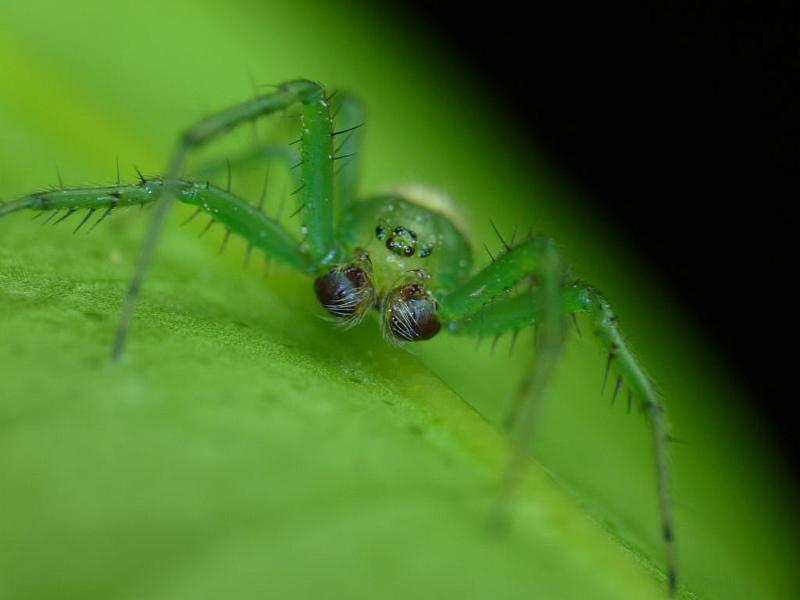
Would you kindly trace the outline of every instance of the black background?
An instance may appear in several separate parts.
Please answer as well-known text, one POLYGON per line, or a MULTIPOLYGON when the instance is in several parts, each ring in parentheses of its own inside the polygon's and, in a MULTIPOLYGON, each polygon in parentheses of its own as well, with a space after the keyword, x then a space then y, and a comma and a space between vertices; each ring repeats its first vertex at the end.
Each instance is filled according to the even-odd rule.
POLYGON ((406 18, 431 33, 477 81, 493 89, 527 125, 529 137, 612 220, 680 298, 757 403, 789 457, 798 449, 789 415, 797 398, 794 326, 797 314, 793 267, 794 209, 798 200, 798 114, 792 89, 798 68, 800 12, 788 2, 784 6, 759 2, 622 2, 513 4, 505 2, 480 3, 474 10, 465 5, 423 3, 417 0, 397 5, 406 18))

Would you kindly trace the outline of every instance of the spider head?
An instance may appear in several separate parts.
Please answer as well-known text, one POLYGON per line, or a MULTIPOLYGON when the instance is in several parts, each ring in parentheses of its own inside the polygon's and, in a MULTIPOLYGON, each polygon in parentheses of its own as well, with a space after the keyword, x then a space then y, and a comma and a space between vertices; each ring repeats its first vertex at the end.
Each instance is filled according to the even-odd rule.
POLYGON ((425 288, 424 281, 430 277, 423 271, 412 271, 415 277, 411 280, 403 282, 395 287, 385 296, 381 305, 382 321, 382 328, 385 336, 388 340, 397 342, 422 341, 430 339, 436 335, 440 329, 441 324, 437 315, 438 304, 429 291, 425 288))
POLYGON ((372 264, 367 253, 362 253, 351 262, 333 267, 326 273, 315 280, 314 286, 317 297, 324 308, 333 316, 341 319, 345 327, 351 327, 359 323, 374 305, 376 295, 372 277, 372 264))

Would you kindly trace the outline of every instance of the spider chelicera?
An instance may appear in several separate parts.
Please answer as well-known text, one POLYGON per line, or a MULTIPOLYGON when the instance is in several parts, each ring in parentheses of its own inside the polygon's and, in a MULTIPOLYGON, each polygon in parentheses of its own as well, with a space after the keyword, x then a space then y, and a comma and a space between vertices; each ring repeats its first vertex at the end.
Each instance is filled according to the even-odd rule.
MULTIPOLYGON (((533 363, 509 415, 509 428, 521 456, 532 428, 533 412, 559 358, 566 332, 565 321, 579 312, 587 314, 597 339, 609 352, 606 374, 615 371, 614 395, 626 387, 629 403, 635 398, 649 418, 653 431, 663 539, 666 550, 666 571, 670 594, 676 594, 677 583, 666 447, 670 437, 669 423, 654 387, 623 336, 609 304, 593 286, 569 279, 554 240, 530 233, 521 240, 503 241, 504 251, 482 270, 473 270, 470 244, 453 205, 441 196, 417 185, 372 198, 357 200, 355 169, 335 171, 336 162, 355 159, 364 112, 356 99, 341 95, 334 117, 323 85, 307 80, 291 80, 275 90, 209 116, 183 132, 164 177, 140 178, 139 183, 85 188, 64 188, 32 194, 0 206, 0 216, 25 209, 49 213, 60 222, 79 210, 87 211, 75 230, 80 229, 99 211, 91 229, 117 208, 155 203, 155 212, 133 280, 123 305, 112 353, 114 360, 122 356, 131 318, 167 212, 174 199, 197 207, 194 216, 205 212, 214 221, 240 237, 267 256, 312 277, 317 298, 329 315, 346 326, 354 326, 374 310, 378 313, 384 338, 395 344, 424 341, 444 330, 458 335, 493 336, 535 326, 537 346, 533 363), (257 206, 213 184, 180 178, 188 154, 238 125, 294 106, 300 106, 299 160, 291 167, 299 168, 298 213, 303 217, 301 241, 257 206)), ((265 153, 284 158, 293 155, 270 146, 265 153)))

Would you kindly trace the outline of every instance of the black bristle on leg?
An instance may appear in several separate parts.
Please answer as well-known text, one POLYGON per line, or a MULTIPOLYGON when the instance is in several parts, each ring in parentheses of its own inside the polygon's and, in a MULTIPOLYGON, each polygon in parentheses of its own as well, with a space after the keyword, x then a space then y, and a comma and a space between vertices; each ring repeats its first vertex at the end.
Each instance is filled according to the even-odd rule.
POLYGON ((512 334, 511 345, 510 343, 509 352, 509 357, 513 355, 513 353, 518 335, 519 335, 519 329, 515 329, 512 334))
POLYGON ((57 208, 57 209, 50 213, 50 214, 47 219, 43 222, 43 224, 47 224, 48 223, 57 215, 61 212, 61 208, 57 208))
POLYGON ((354 134, 352 132, 347 135, 346 135, 335 149, 334 152, 334 156, 338 155, 341 150, 348 142, 351 139, 354 134))
POLYGON ((493 339, 490 351, 490 354, 493 356, 498 342, 502 334, 498 332, 493 339))
POLYGON ((269 177, 269 165, 267 165, 264 180, 258 205, 258 210, 263 213, 263 209, 265 202, 269 177))
POLYGON ((180 226, 183 226, 187 224, 196 218, 203 210, 202 208, 197 208, 194 213, 193 213, 180 224, 180 226))
POLYGON ((577 317, 575 313, 570 313, 571 315, 571 319, 577 334, 580 338, 582 335, 578 322, 577 317))
POLYGON ((94 224, 87 230, 87 234, 94 230, 94 228, 98 225, 113 211, 116 206, 116 202, 114 202, 106 210, 94 224))
POLYGON ((510 247, 500 233, 494 222, 491 219, 490 222, 492 228, 506 250, 506 251, 510 250, 510 247))
POLYGON ((223 253, 226 248, 228 242, 231 235, 231 231, 230 229, 226 229, 226 231, 220 246, 218 253, 220 255, 223 253))
POLYGON ((351 158, 350 160, 346 160, 341 162, 341 163, 334 172, 335 176, 338 176, 342 171, 342 170, 353 162, 351 158))
POLYGON ((77 209, 73 207, 70 207, 64 215, 54 222, 53 225, 57 225, 65 220, 77 211, 77 209))
POLYGON ((606 386, 607 386, 608 378, 611 368, 613 360, 615 357, 615 351, 612 345, 612 349, 609 353, 606 365, 603 381, 601 389, 601 394, 605 392, 606 386))
POLYGON ((96 210, 95 208, 90 208, 87 212, 83 219, 80 222, 73 231, 73 234, 78 232, 85 224, 93 214, 96 210))
POLYGON ((622 377, 618 375, 616 379, 614 388, 610 405, 612 407, 614 406, 617 396, 622 385, 622 377))
POLYGON ((334 137, 343 134, 347 133, 352 132, 360 128, 364 125, 364 123, 360 123, 360 124, 344 129, 332 132, 330 137, 334 137))
POLYGON ((208 223, 203 230, 199 233, 198 238, 198 239, 203 237, 209 230, 213 225, 216 222, 212 219, 210 219, 208 223))
POLYGON ((144 185, 145 184, 147 180, 146 179, 142 173, 136 165, 134 165, 134 168, 137 174, 139 181, 140 185, 144 185))

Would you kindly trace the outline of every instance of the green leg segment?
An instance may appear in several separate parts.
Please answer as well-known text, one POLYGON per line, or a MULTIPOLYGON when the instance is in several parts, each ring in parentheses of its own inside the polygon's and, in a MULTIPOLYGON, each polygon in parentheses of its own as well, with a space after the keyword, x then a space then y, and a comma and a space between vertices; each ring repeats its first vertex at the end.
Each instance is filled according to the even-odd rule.
MULTIPOLYGON (((564 329, 562 287, 563 269, 560 254, 553 240, 543 237, 533 237, 507 249, 503 254, 459 288, 440 300, 439 314, 450 330, 457 332, 460 322, 474 323, 473 317, 502 303, 510 315, 519 311, 520 306, 511 306, 505 298, 519 282, 533 276, 535 285, 525 295, 525 300, 538 308, 536 327, 537 350, 532 364, 521 385, 513 405, 510 427, 514 449, 505 477, 499 517, 505 522, 508 518, 510 501, 525 463, 534 429, 535 414, 540 405, 553 374, 563 347, 564 329)), ((491 316, 497 321, 500 313, 495 313, 491 316)))
MULTIPOLYGON (((204 212, 215 222, 222 224, 232 233, 238 235, 266 254, 300 271, 312 273, 316 270, 316 263, 299 249, 299 242, 275 220, 267 216, 255 206, 227 191, 206 183, 174 180, 174 187, 177 199, 181 202, 198 207, 197 214, 204 212)), ((88 211, 74 231, 86 225, 91 229, 116 209, 155 203, 166 184, 163 178, 153 178, 134 184, 122 184, 113 186, 67 189, 51 191, 34 194, 0 206, 0 216, 25 209, 40 211, 65 211, 64 216, 83 210, 88 211), (99 210, 99 215, 92 225, 88 225, 88 220, 99 210)))
POLYGON ((304 244, 310 254, 321 266, 332 264, 340 258, 335 245, 333 221, 333 207, 334 197, 333 174, 334 155, 332 119, 324 90, 321 88, 303 98, 301 107, 302 183, 300 198, 306 236, 304 244))
POLYGON ((225 177, 229 169, 237 170, 241 168, 260 167, 276 162, 287 168, 290 172, 295 189, 301 186, 301 178, 299 169, 292 168, 300 162, 300 155, 292 146, 271 143, 269 144, 259 144, 245 151, 220 159, 207 162, 196 169, 197 178, 213 179, 219 177, 225 177))
MULTIPOLYGON (((241 124, 284 109, 300 101, 304 107, 303 159, 310 158, 310 163, 321 166, 327 161, 332 165, 332 157, 328 154, 320 158, 319 153, 326 151, 323 138, 326 124, 328 129, 327 141, 330 146, 330 123, 325 104, 323 88, 318 84, 305 80, 295 80, 284 84, 274 93, 257 97, 209 116, 185 131, 180 137, 164 178, 164 182, 131 284, 123 304, 112 350, 112 359, 119 360, 122 356, 128 330, 136 305, 143 280, 154 255, 157 242, 169 209, 179 187, 177 178, 181 173, 187 155, 194 149, 204 145, 241 124)), ((318 176, 322 181, 318 181, 308 173, 313 182, 304 181, 305 186, 317 193, 329 203, 332 196, 332 177, 318 176)), ((329 233, 319 233, 320 242, 330 238, 330 249, 333 244, 331 209, 320 202, 322 216, 315 220, 324 225, 326 213, 331 221, 327 226, 329 233)), ((311 257, 315 259, 331 249, 322 250, 319 244, 311 243, 311 257)), ((304 180, 307 173, 304 166, 304 180)))
MULTIPOLYGON (((676 560, 667 450, 671 437, 671 429, 662 404, 648 376, 619 329, 616 317, 606 299, 593 287, 576 282, 563 288, 558 299, 560 313, 565 316, 570 314, 587 313, 596 336, 609 353, 608 368, 613 368, 617 374, 615 393, 624 382, 630 394, 638 400, 642 409, 648 416, 652 425, 663 541, 665 545, 668 587, 673 596, 677 590, 676 560)), ((475 336, 493 336, 531 326, 540 326, 547 313, 540 297, 525 292, 514 296, 497 299, 471 314, 460 313, 460 320, 448 322, 448 330, 455 334, 475 336)), ((504 269, 501 258, 487 269, 504 269)), ((471 290, 479 281, 482 287, 487 278, 485 274, 481 279, 475 278, 471 290)), ((543 352, 542 347, 537 343, 537 355, 543 352)), ((508 287, 514 283, 515 277, 509 277, 508 287)), ((466 300, 459 294, 462 304, 466 300)), ((536 379, 536 373, 532 371, 532 378, 536 379)), ((544 352, 553 352, 545 348, 544 352)))
POLYGON ((527 447, 526 438, 530 435, 532 414, 552 374, 563 344, 564 331, 563 322, 565 295, 562 286, 563 271, 560 254, 553 240, 545 237, 532 237, 513 247, 508 247, 504 253, 460 287, 441 299, 438 313, 451 332, 483 335, 492 329, 516 329, 536 321, 537 351, 532 369, 524 381, 514 403, 509 421, 520 446, 527 447), (534 284, 530 290, 517 298, 507 299, 508 295, 522 279, 534 277, 534 284))
POLYGON ((361 150, 363 134, 363 125, 365 121, 365 111, 362 103, 353 96, 346 94, 340 97, 339 104, 336 110, 335 122, 336 126, 334 148, 337 162, 335 169, 335 193, 337 212, 337 217, 346 213, 357 197, 359 154, 361 150))
POLYGON ((460 321, 477 313, 486 306, 507 295, 517 283, 530 276, 538 277, 541 282, 557 277, 560 283, 562 277, 559 254, 553 240, 545 237, 533 237, 510 248, 485 268, 476 274, 464 284, 443 298, 437 298, 440 305, 438 313, 440 319, 446 322, 455 322, 460 321))

